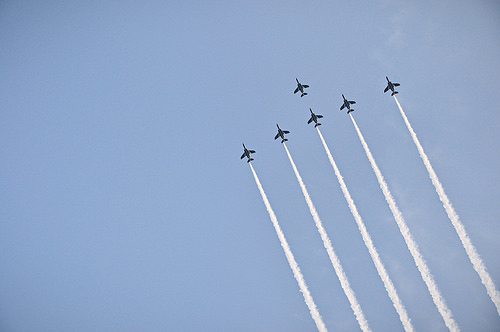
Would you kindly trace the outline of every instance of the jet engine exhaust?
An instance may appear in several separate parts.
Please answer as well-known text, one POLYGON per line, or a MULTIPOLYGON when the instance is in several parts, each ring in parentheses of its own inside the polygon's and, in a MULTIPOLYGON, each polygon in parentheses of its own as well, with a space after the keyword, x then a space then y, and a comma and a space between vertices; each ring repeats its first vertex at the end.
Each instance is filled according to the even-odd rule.
POLYGON ((394 306, 404 327, 405 331, 409 332, 414 330, 411 321, 403 304, 382 262, 376 249, 353 200, 344 181, 342 176, 320 131, 319 128, 316 128, 325 150, 331 165, 332 166, 350 210, 356 222, 362 236, 364 242, 368 249, 377 271, 394 306))
POLYGON ((251 169, 255 180, 265 205, 284 251, 289 264, 293 272, 293 274, 299 286, 300 290, 309 309, 311 315, 319 332, 327 331, 326 327, 320 315, 306 284, 303 276, 290 248, 280 227, 276 215, 272 209, 267 197, 254 169, 251 163, 248 163, 251 169))
POLYGON ((285 149, 306 201, 317 228, 320 234, 329 257, 341 284, 342 288, 350 303, 351 307, 362 330, 366 332, 370 330, 368 323, 358 302, 354 292, 351 287, 340 262, 340 261, 334 251, 330 240, 324 228, 317 212, 314 206, 301 177, 285 143, 283 145, 285 149))
POLYGON ((418 246, 414 240, 403 218, 402 214, 396 204, 380 171, 369 148, 352 115, 351 114, 351 119, 370 163, 379 183, 381 189, 398 226, 423 280, 424 281, 433 300, 447 327, 452 331, 458 331, 459 329, 455 321, 451 312, 448 308, 434 280, 433 276, 428 267, 418 248, 418 246))
POLYGON ((396 96, 393 96, 396 103, 415 144, 426 168, 437 193, 450 220, 457 233, 468 256, 474 268, 478 274, 483 284, 486 288, 488 294, 492 301, 495 305, 498 313, 500 316, 500 294, 497 289, 493 280, 487 270, 480 256, 477 252, 465 229, 447 196, 444 191, 443 187, 438 178, 414 131, 409 122, 396 96))

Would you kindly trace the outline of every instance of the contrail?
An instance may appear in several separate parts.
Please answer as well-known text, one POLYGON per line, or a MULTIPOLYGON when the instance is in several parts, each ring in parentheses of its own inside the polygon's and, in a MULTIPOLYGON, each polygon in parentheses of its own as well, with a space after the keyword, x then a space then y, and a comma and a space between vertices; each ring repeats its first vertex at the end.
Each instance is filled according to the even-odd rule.
POLYGON ((350 286, 348 279, 344 272, 340 262, 334 251, 330 240, 324 228, 317 212, 313 204, 295 164, 287 148, 286 144, 283 143, 291 164, 300 186, 317 228, 320 234, 332 264, 339 279, 342 287, 350 303, 351 307, 362 330, 366 332, 371 331, 367 321, 364 316, 363 312, 357 300, 354 292, 350 286))
POLYGON ((414 331, 411 321, 403 304, 397 293, 397 292, 380 258, 376 249, 359 213, 336 164, 324 139, 318 127, 316 128, 324 147, 338 180, 345 198, 361 233, 363 239, 367 247, 380 277, 383 282, 387 292, 399 316, 404 328, 406 332, 414 331))
POLYGON ((496 288, 493 280, 487 270, 479 254, 478 254, 457 214, 451 204, 435 172, 432 167, 428 158, 423 149, 400 104, 395 95, 394 97, 397 105, 416 146, 428 172, 431 180, 447 214, 453 225, 459 237, 474 268, 478 274, 482 282, 486 288, 488 294, 495 305, 498 313, 500 316, 500 294, 496 288))
POLYGON ((451 312, 448 308, 444 300, 424 259, 420 253, 417 245, 412 236, 394 199, 391 194, 385 181, 369 149, 367 144, 358 127, 352 115, 350 115, 354 126, 364 149, 379 183, 381 189, 399 228, 400 231, 403 236, 408 248, 436 306, 446 325, 450 331, 459 331, 459 328, 454 320, 451 312))
POLYGON ((317 327, 318 331, 327 331, 326 327, 320 315, 306 284, 303 276, 280 227, 276 216, 272 208, 254 169, 251 163, 249 163, 251 169, 255 180, 265 205, 284 251, 289 264, 292 270, 301 292, 308 307, 311 315, 317 327))

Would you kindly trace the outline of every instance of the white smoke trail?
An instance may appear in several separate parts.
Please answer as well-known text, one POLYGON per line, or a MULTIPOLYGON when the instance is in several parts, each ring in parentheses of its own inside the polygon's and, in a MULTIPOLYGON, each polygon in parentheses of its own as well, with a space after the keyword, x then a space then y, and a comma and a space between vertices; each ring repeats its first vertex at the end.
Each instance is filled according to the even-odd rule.
POLYGON ((283 143, 291 164, 300 186, 317 228, 320 234, 332 264, 339 279, 343 290, 347 297, 361 329, 366 332, 371 331, 369 327, 368 323, 358 302, 354 292, 350 286, 348 279, 344 272, 340 262, 334 251, 330 240, 308 193, 294 162, 285 144, 283 143))
POLYGON ((415 330, 414 329, 409 318, 406 310, 382 262, 367 230, 352 198, 349 192, 341 174, 321 133, 317 126, 317 131, 322 142, 332 167, 338 180, 347 203, 356 222, 374 263, 380 277, 383 282, 387 292, 397 312, 406 332, 415 330))
POLYGON ((486 288, 488 294, 495 305, 498 313, 500 316, 500 294, 497 289, 493 280, 487 270, 480 256, 477 252, 475 247, 472 243, 465 229, 447 196, 435 172, 432 167, 428 158, 423 149, 400 104, 395 95, 394 98, 416 146, 427 170, 430 178, 448 216, 451 221, 474 268, 478 274, 482 282, 486 288))
POLYGON ((367 144, 358 127, 352 115, 350 116, 366 154, 375 173, 381 189, 393 215, 410 252, 420 273, 422 278, 426 285, 437 308, 450 331, 458 331, 459 329, 439 290, 429 269, 424 259, 420 253, 417 245, 412 236, 394 199, 391 194, 385 181, 369 149, 367 144))
POLYGON ((249 163, 251 169, 255 180, 265 205, 284 251, 289 264, 293 272, 295 278, 303 295, 305 301, 310 311, 310 313, 319 331, 327 331, 326 327, 319 313, 312 297, 305 282, 304 278, 281 229, 274 211, 273 211, 261 184, 251 163, 249 163))

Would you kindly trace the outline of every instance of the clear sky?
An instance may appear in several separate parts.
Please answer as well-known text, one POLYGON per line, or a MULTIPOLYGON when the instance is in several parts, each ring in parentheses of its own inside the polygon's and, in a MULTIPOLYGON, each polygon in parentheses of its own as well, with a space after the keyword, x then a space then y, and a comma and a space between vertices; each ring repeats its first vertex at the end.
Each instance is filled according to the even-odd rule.
POLYGON ((321 130, 359 211, 417 331, 447 331, 407 249, 348 116, 339 110, 343 95, 356 102, 354 116, 458 325, 465 331, 499 331, 500 319, 449 221, 391 95, 383 93, 386 76, 400 84, 398 97, 447 193, 498 288, 500 284, 500 145, 500 6, 497 1, 247 1, 95 1, 73 2, 7 0, 0 2, 0 331, 312 331, 316 328, 285 257, 248 165, 239 159, 243 143, 257 151, 253 164, 327 328, 332 331, 355 331, 359 328, 322 244, 283 147, 274 138, 277 123, 289 132, 287 145, 373 331, 402 331, 402 326, 365 247, 313 125, 307 125, 310 107, 323 116, 321 130), (293 94, 296 77, 310 86, 305 97, 293 94))

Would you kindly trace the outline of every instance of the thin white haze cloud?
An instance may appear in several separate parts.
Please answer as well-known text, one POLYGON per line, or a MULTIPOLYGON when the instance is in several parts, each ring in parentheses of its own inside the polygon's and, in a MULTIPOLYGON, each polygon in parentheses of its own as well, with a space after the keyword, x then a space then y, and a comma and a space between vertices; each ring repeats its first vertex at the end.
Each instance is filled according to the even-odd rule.
POLYGON ((319 332, 327 331, 326 327, 319 313, 312 296, 309 291, 299 267, 294 257, 283 233, 280 227, 276 216, 272 208, 254 169, 251 163, 249 163, 251 169, 255 180, 269 215, 277 234, 289 264, 292 270, 301 292, 308 307, 319 332))
POLYGON ((365 226, 340 172, 322 135, 318 127, 317 126, 317 131, 324 147, 331 165, 332 166, 350 210, 356 222, 373 261, 380 277, 383 282, 387 292, 397 312, 406 332, 414 331, 411 321, 403 304, 379 256, 377 251, 365 226))
POLYGON ((465 229, 447 196, 435 172, 432 167, 428 158, 423 149, 400 104, 396 96, 393 96, 409 131, 427 170, 430 178, 450 220, 451 221, 474 268, 478 274, 482 282, 486 288, 488 294, 495 305, 498 313, 500 316, 500 294, 497 289, 493 280, 487 270, 480 256, 477 252, 475 247, 472 243, 465 229))
POLYGON ((350 303, 351 307, 362 330, 366 332, 371 331, 369 327, 368 323, 358 302, 354 292, 350 286, 347 276, 346 276, 339 260, 333 249, 331 242, 324 228, 317 212, 307 191, 304 183, 290 154, 286 144, 283 144, 287 154, 302 191, 311 214, 314 220, 332 264, 339 279, 342 287, 350 303))
POLYGON ((396 204, 394 199, 391 194, 385 181, 363 136, 352 115, 351 114, 351 119, 368 158, 387 202, 410 252, 421 275, 429 291, 432 298, 446 325, 451 331, 458 331, 459 329, 439 290, 429 269, 424 259, 420 253, 418 247, 411 234, 403 218, 402 214, 396 204))

